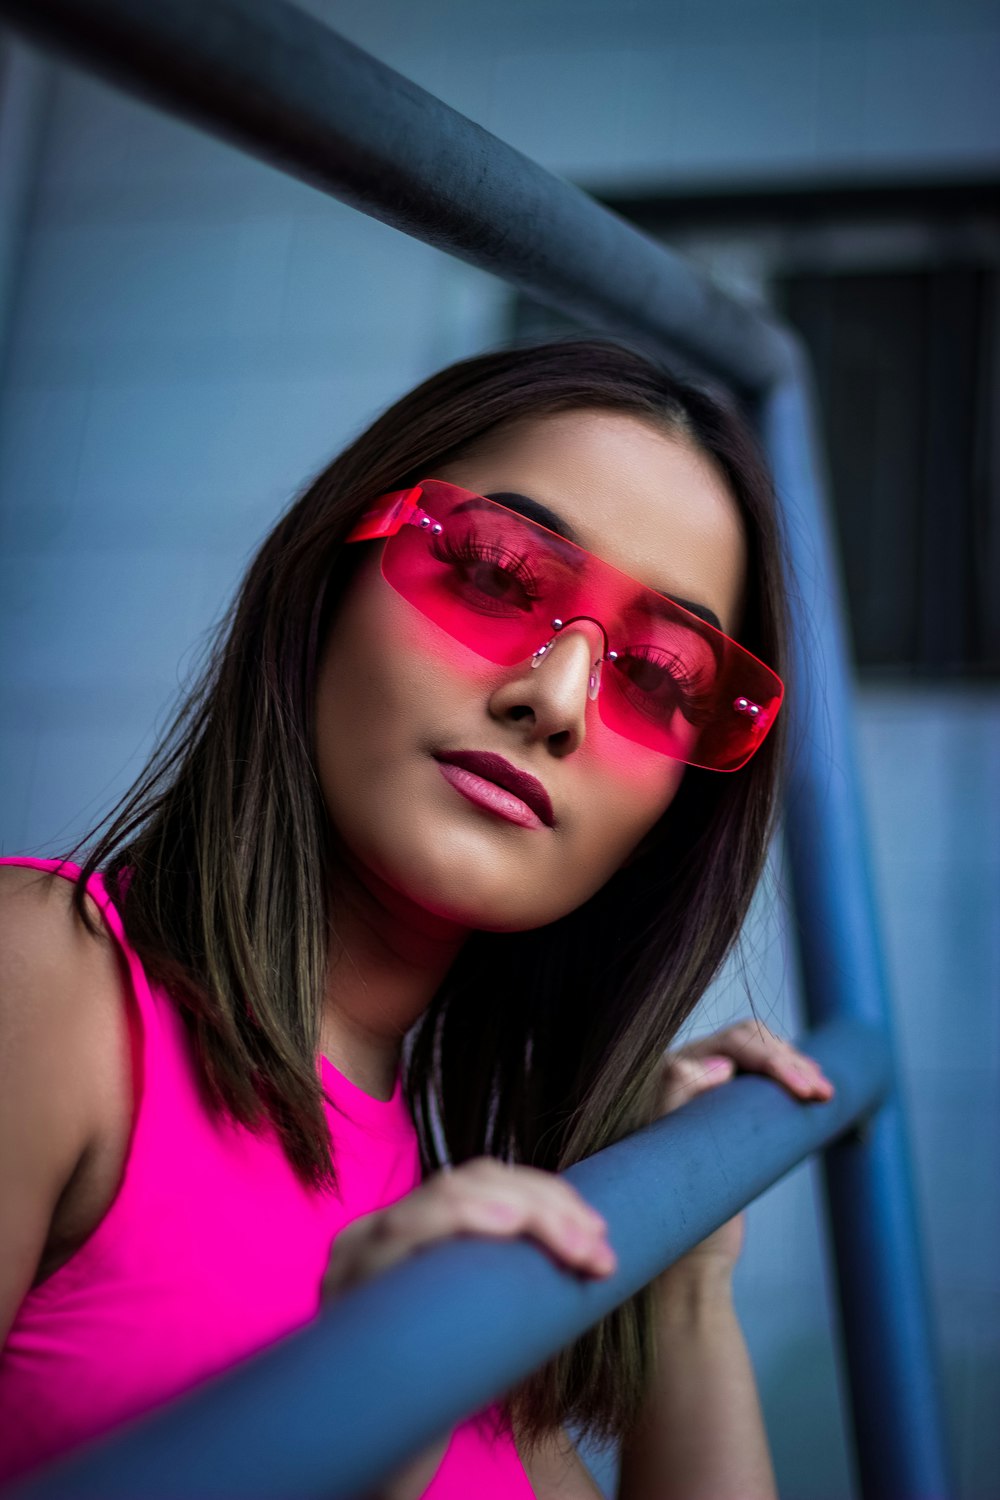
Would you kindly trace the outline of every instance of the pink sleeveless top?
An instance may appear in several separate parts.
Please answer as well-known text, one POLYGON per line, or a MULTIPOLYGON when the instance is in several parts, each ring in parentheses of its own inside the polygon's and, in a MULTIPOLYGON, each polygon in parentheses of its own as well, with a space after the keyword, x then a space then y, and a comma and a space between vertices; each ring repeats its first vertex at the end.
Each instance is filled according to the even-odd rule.
MULTIPOLYGON (((334 1236, 355 1217, 389 1205, 420 1184, 421 1172, 416 1132, 403 1098, 401 1074, 389 1101, 370 1097, 322 1057, 321 1078, 336 1107, 326 1106, 340 1193, 308 1190, 295 1175, 273 1133, 256 1135, 231 1121, 215 1119, 200 1101, 193 1058, 181 1016, 162 988, 151 986, 99 875, 87 886, 128 962, 137 1102, 123 1179, 108 1213, 73 1257, 23 1299, 0 1357, 0 1483, 156 1406, 288 1334, 317 1315, 321 1280, 334 1236)), ((533 1494, 508 1427, 495 1439, 485 1418, 497 1414, 495 1406, 457 1427, 423 1500, 530 1500, 533 1494)), ((76 879, 80 868, 53 860, 0 859, 76 879)))

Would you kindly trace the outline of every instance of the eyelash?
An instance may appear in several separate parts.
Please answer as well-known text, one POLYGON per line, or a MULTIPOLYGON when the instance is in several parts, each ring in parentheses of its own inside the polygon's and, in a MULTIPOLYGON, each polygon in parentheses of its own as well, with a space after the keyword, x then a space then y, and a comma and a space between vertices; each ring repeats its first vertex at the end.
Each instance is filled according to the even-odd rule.
POLYGON ((476 562, 488 562, 504 573, 516 578, 524 590, 527 597, 534 602, 539 596, 537 578, 523 558, 517 554, 495 545, 467 538, 460 540, 443 536, 435 540, 433 554, 441 561, 457 564, 476 562))
MULTIPOLYGON (((701 720, 708 722, 711 700, 711 684, 707 683, 702 671, 687 675, 682 672, 679 658, 657 651, 653 648, 640 646, 627 650, 619 660, 624 662, 630 659, 646 661, 665 670, 670 677, 673 685, 684 702, 684 715, 692 724, 701 720), (671 663, 677 670, 671 671, 671 663)), ((622 675, 628 678, 622 667, 622 675)))

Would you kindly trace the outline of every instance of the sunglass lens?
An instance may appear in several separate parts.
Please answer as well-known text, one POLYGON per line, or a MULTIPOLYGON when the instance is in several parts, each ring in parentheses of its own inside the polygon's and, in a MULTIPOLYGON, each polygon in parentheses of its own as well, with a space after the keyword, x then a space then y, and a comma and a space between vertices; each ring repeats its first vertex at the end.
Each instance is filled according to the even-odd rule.
POLYGON ((437 481, 427 481, 422 503, 440 523, 440 530, 407 526, 386 541, 381 570, 389 583, 451 637, 490 661, 506 665, 529 661, 551 637, 553 618, 595 617, 614 639, 615 651, 592 676, 590 697, 596 696, 601 719, 618 734, 686 763, 722 770, 739 768, 758 746, 780 703, 781 684, 770 670, 721 633, 700 625, 690 614, 590 554, 494 502, 437 481))

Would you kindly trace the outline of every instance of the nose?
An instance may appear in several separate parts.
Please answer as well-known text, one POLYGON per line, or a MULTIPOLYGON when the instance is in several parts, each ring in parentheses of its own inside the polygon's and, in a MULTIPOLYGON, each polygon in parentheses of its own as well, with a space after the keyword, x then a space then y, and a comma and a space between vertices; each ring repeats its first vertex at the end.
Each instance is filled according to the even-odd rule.
POLYGON ((568 626, 555 637, 536 668, 527 660, 492 694, 489 704, 490 713, 506 722, 523 724, 528 741, 546 740, 554 754, 566 755, 579 748, 585 740, 587 706, 590 701, 589 686, 594 664, 602 655, 603 633, 598 623, 582 620, 568 626))

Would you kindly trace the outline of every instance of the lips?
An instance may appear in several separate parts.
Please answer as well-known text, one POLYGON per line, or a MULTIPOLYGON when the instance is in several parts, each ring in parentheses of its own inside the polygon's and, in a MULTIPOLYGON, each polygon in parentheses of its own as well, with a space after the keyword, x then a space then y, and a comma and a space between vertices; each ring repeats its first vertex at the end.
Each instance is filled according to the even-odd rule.
POLYGON ((547 826, 553 826, 555 821, 552 805, 544 786, 538 779, 517 768, 501 756, 487 752, 461 751, 435 752, 435 758, 439 761, 454 765, 494 783, 523 801, 547 826))

